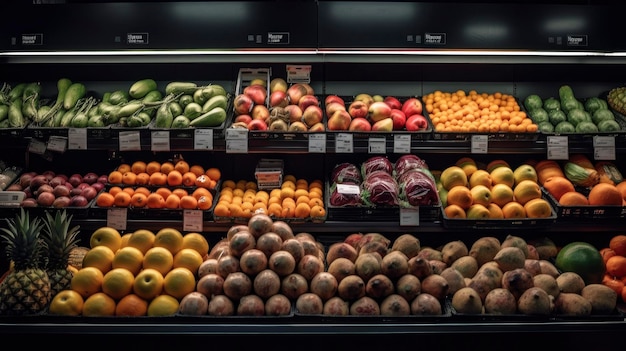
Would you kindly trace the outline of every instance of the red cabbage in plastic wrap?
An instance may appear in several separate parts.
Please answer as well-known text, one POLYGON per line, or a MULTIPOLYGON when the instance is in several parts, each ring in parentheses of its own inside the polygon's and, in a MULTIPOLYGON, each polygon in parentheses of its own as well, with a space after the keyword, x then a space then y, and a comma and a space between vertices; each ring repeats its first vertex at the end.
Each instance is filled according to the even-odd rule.
POLYGON ((404 206, 432 206, 439 205, 439 198, 436 183, 430 171, 424 168, 417 168, 407 170, 398 178, 398 182, 400 191, 400 198, 404 206))
POLYGON ((380 169, 369 172, 361 184, 361 194, 364 202, 368 205, 384 205, 395 206, 399 205, 399 191, 398 184, 393 176, 386 171, 380 169))
POLYGON ((330 205, 337 207, 350 206, 359 206, 363 204, 361 197, 359 184, 354 182, 345 182, 340 184, 336 183, 333 183, 330 188, 330 194, 329 201, 330 205), (348 191, 340 192, 340 188, 347 189, 355 189, 356 191, 352 192, 348 191), (355 187, 348 187, 352 185, 355 187))
POLYGON ((393 174, 394 167, 390 160, 386 157, 382 156, 373 156, 368 159, 362 163, 361 168, 361 173, 364 180, 370 173, 378 170, 382 170, 391 175, 393 174))
POLYGON ((348 162, 338 164, 334 167, 330 179, 331 183, 348 183, 350 182, 359 184, 362 180, 360 170, 356 165, 348 162))
POLYGON ((428 169, 426 162, 417 156, 412 154, 408 154, 402 156, 398 158, 394 165, 394 169, 397 177, 399 177, 405 172, 409 170, 416 169, 420 169, 424 168, 428 169))

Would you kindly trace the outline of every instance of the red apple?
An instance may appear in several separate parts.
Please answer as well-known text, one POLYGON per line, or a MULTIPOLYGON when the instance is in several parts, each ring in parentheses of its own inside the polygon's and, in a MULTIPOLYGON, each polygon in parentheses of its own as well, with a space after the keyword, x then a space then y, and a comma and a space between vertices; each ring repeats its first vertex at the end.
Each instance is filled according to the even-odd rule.
POLYGON ((242 94, 240 94, 235 97, 233 101, 234 109, 236 115, 245 114, 249 114, 252 109, 254 105, 254 101, 248 95, 242 94))
POLYGON ((267 88, 262 85, 258 84, 255 84, 244 87, 243 93, 251 98, 254 104, 263 105, 266 103, 267 93, 267 88))
POLYGON ((340 103, 345 106, 345 101, 340 96, 336 95, 327 95, 325 99, 325 105, 327 105, 331 103, 332 102, 336 102, 340 103))
POLYGON ((371 130, 374 131, 391 132, 393 129, 393 120, 390 118, 385 118, 374 123, 371 130))
POLYGON ((297 121, 301 121, 303 113, 303 112, 298 105, 289 105, 284 108, 285 112, 289 113, 289 121, 292 123, 297 121))
POLYGON ((365 131, 363 132, 371 131, 372 127, 371 123, 366 119, 361 117, 357 117, 359 118, 353 118, 351 122, 350 123, 348 130, 351 131, 365 131))
POLYGON ((396 97, 392 96, 386 96, 383 101, 389 105, 392 109, 397 109, 401 110, 402 108, 402 103, 396 97))
POLYGON ((428 125, 428 121, 427 121, 426 117, 420 114, 413 114, 406 119, 405 127, 407 131, 418 131, 427 129, 428 125))
POLYGON ((345 105, 339 102, 333 101, 331 102, 326 104, 325 107, 325 111, 327 116, 331 116, 336 110, 346 110, 346 109, 345 105))
POLYGON ((303 111, 305 111, 307 107, 312 105, 319 106, 319 101, 317 97, 313 95, 305 95, 300 98, 298 105, 303 111))
POLYGON ((270 113, 268 108, 264 105, 259 105, 255 104, 252 109, 251 113, 250 114, 253 120, 256 119, 261 119, 265 121, 267 121, 269 118, 270 113))
POLYGON ((402 106, 402 110, 405 114, 406 116, 410 116, 416 114, 422 114, 422 110, 423 108, 422 103, 418 98, 414 97, 408 99, 404 102, 402 106))
POLYGON ((330 116, 327 123, 329 130, 348 130, 351 122, 352 118, 348 112, 342 110, 338 110, 330 116))
POLYGON ((406 120, 406 115, 399 109, 392 109, 391 112, 391 118, 393 121, 393 126, 394 124, 393 130, 403 130, 405 126, 406 120))
POLYGON ((264 120, 260 119, 253 119, 247 126, 249 130, 254 130, 263 131, 267 130, 268 126, 266 122, 264 120))
POLYGON ((368 104, 361 100, 357 100, 353 102, 348 106, 348 110, 349 114, 352 118, 359 118, 357 117, 367 118, 368 112, 368 104))
POLYGON ((369 107, 368 112, 369 119, 374 122, 377 122, 381 120, 386 119, 391 117, 391 107, 387 104, 383 102, 377 101, 372 103, 369 107))
POLYGON ((321 122, 323 118, 323 112, 321 108, 317 105, 310 105, 303 111, 302 118, 302 122, 303 122, 308 126, 306 127, 310 127, 317 123, 321 122))
POLYGON ((233 123, 236 123, 241 122, 246 124, 247 125, 252 119, 252 117, 250 115, 246 114, 242 114, 237 116, 236 116, 233 123))
POLYGON ((308 129, 309 132, 324 132, 326 128, 322 122, 320 122, 315 124, 309 128, 308 129))
POLYGON ((273 92, 270 95, 269 103, 270 107, 284 107, 288 105, 289 103, 288 97, 285 91, 277 90, 273 92))
POLYGON ((300 99, 303 96, 308 94, 308 91, 306 87, 301 83, 296 83, 289 87, 287 91, 287 95, 289 96, 290 104, 297 105, 298 105, 300 99))
POLYGON ((83 196, 89 201, 96 197, 96 196, 98 192, 93 186, 90 186, 85 188, 81 191, 81 195, 83 196))

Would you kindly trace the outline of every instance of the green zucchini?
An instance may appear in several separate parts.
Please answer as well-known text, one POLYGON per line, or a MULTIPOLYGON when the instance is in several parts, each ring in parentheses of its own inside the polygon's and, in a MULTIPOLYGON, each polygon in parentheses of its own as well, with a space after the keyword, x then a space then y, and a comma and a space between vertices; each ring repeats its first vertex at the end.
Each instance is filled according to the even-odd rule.
POLYGON ((4 121, 4 120, 8 119, 8 115, 9 107, 8 105, 1 104, 0 107, 0 121, 4 121))
POLYGON ((27 85, 27 83, 19 83, 10 90, 8 94, 9 101, 13 101, 17 99, 22 99, 23 97, 23 93, 27 85))
POLYGON ((136 117, 140 119, 141 119, 141 126, 147 126, 152 120, 152 116, 148 113, 144 111, 141 111, 135 115, 131 116, 132 117, 136 117))
POLYGON ((51 112, 52 108, 52 106, 46 105, 40 107, 37 111, 36 116, 32 120, 36 123, 41 123, 45 121, 48 116, 51 112))
POLYGON ((157 102, 163 99, 163 97, 162 93, 158 90, 154 90, 152 91, 151 91, 142 98, 142 102, 145 103, 150 103, 157 102))
POLYGON ((116 90, 111 93, 108 102, 113 105, 123 104, 128 102, 129 101, 129 97, 128 93, 122 90, 116 90))
POLYGON ((68 90, 72 84, 71 80, 67 78, 60 78, 57 82, 57 91, 58 91, 55 105, 59 105, 59 106, 63 105, 65 98, 65 96, 68 90))
POLYGON ((176 95, 181 93, 186 94, 192 94, 196 91, 198 87, 196 83, 190 82, 171 82, 166 85, 165 92, 166 95, 172 94, 176 95))
POLYGON ((216 84, 212 84, 204 88, 206 93, 211 97, 219 95, 227 96, 227 93, 223 86, 216 84))
POLYGON ((109 102, 110 98, 112 94, 111 92, 105 92, 103 95, 103 96, 101 101, 104 102, 109 102))
POLYGON ((194 119, 190 123, 190 127, 216 127, 221 125, 225 121, 226 117, 226 110, 221 107, 217 107, 205 113, 194 119))
POLYGON ((147 95, 149 92, 157 89, 157 84, 155 80, 151 79, 142 79, 132 84, 129 90, 129 97, 136 99, 140 99, 147 95))
POLYGON ((170 128, 174 118, 171 111, 170 112, 169 103, 163 103, 157 110, 155 120, 155 127, 160 128, 170 128))
POLYGON ((37 105, 38 99, 35 95, 29 95, 31 96, 25 99, 24 100, 22 104, 22 112, 23 116, 25 119, 25 121, 29 121, 35 119, 37 115, 37 111, 38 109, 37 105))
POLYGON ((78 101, 85 96, 86 92, 86 88, 84 84, 79 82, 70 84, 72 85, 67 89, 64 99, 63 105, 64 109, 69 110, 76 106, 78 101))
POLYGON ((13 100, 9 108, 8 114, 9 126, 13 128, 21 128, 25 127, 26 123, 22 113, 22 101, 19 97, 18 99, 13 100))
POLYGON ((216 107, 221 107, 225 109, 226 111, 228 103, 228 98, 224 95, 216 95, 212 97, 202 106, 202 112, 207 112, 211 110, 216 107))
POLYGON ((184 115, 191 120, 195 119, 196 118, 203 114, 202 107, 200 104, 193 102, 184 107, 183 114, 184 115))

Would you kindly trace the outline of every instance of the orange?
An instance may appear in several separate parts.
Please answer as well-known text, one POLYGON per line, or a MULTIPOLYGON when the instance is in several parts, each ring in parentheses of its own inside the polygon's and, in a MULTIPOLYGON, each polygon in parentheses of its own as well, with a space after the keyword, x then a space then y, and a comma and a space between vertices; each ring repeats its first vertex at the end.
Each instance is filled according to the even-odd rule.
POLYGON ((564 193, 575 191, 574 185, 570 180, 565 177, 559 176, 552 176, 544 181, 542 185, 546 190, 549 194, 550 193, 558 202, 564 193))
POLYGON ((294 189, 288 186, 286 187, 282 187, 281 190, 281 196, 280 194, 281 199, 289 198, 294 199, 295 191, 294 189))
POLYGON ((262 202, 256 202, 258 203, 254 203, 252 210, 253 213, 262 213, 267 214, 268 212, 266 204, 265 204, 262 202))
POLYGON ((179 302, 175 297, 168 295, 164 294, 156 297, 149 303, 148 307, 147 316, 169 316, 174 315, 177 313, 179 306, 179 302))
POLYGON ((139 193, 143 194, 147 196, 151 193, 151 190, 146 187, 142 187, 144 186, 135 188, 134 193, 139 193))
POLYGON ((86 298, 83 305, 82 316, 114 316, 115 314, 116 303, 114 299, 102 292, 98 292, 86 298))
POLYGON ((165 199, 170 195, 172 194, 172 190, 166 187, 160 187, 154 192, 160 195, 165 199))
POLYGON ((626 202, 626 182, 624 181, 622 181, 616 184, 616 188, 619 190, 622 195, 623 198, 626 202))
POLYGON ((532 199, 541 198, 542 194, 541 189, 538 183, 532 180, 523 180, 513 188, 514 197, 516 202, 518 202, 523 205, 532 199))
POLYGON ((182 174, 182 185, 187 186, 194 186, 197 177, 193 172, 189 171, 182 174))
POLYGON ((133 187, 124 187, 122 190, 122 192, 125 192, 132 196, 133 195, 135 191, 133 187))
POLYGON ((206 169, 205 174, 206 175, 213 180, 217 181, 221 179, 221 172, 219 168, 213 167, 209 167, 211 168, 206 169))
POLYGON ((151 268, 156 270, 164 275, 171 270, 173 263, 173 254, 167 249, 163 247, 153 247, 146 252, 143 259, 142 266, 144 270, 151 268))
POLYGON ((466 218, 466 213, 464 208, 458 205, 454 204, 449 204, 444 208, 444 212, 446 216, 446 217, 456 219, 462 219, 466 218))
POLYGON ((130 206, 134 207, 139 208, 145 207, 147 203, 147 197, 148 196, 143 193, 139 193, 135 192, 131 197, 130 206))
POLYGON ((137 185, 145 185, 149 184, 150 179, 150 175, 148 173, 144 172, 140 173, 138 173, 136 178, 135 183, 137 185))
POLYGON ((526 213, 526 218, 546 218, 551 216, 552 210, 551 206, 548 201, 542 198, 536 198, 530 200, 524 204, 524 208, 526 213))
POLYGON ((109 247, 105 245, 100 245, 90 249, 83 257, 82 268, 89 267, 93 267, 98 269, 101 273, 105 274, 112 269, 112 262, 116 253, 109 247))
POLYGON ((222 186, 223 190, 225 188, 235 189, 236 188, 236 184, 234 180, 230 179, 227 179, 222 182, 222 186))
POLYGON ((317 205, 318 206, 324 207, 324 203, 322 199, 320 198, 311 198, 309 202, 309 206, 312 207, 317 205))
POLYGON ((218 203, 213 210, 214 215, 220 217, 229 217, 230 215, 230 211, 229 206, 223 203, 218 203))
POLYGON ((620 296, 622 291, 623 290, 625 285, 623 281, 614 278, 610 278, 610 276, 606 275, 602 282, 602 284, 614 290, 617 294, 617 296, 620 296))
POLYGON ((194 190, 191 195, 197 199, 198 199, 202 196, 207 196, 212 195, 210 191, 206 188, 203 188, 199 187, 194 190))
POLYGON ((606 270, 607 274, 617 278, 621 278, 626 276, 626 257, 620 255, 616 255, 609 258, 606 262, 606 270))
MULTIPOLYGON (((258 190, 258 186, 256 182, 254 181, 245 181, 244 188, 242 189, 249 190, 258 190)), ((214 178, 213 180, 215 180, 214 178)))
POLYGON ((142 298, 135 294, 132 293, 125 296, 118 301, 116 306, 115 313, 116 316, 143 316, 147 315, 148 305, 148 301, 142 298))
POLYGON ((179 197, 179 198, 183 196, 188 195, 188 191, 186 189, 180 188, 176 188, 170 191, 172 192, 170 193, 174 194, 179 197))
POLYGON ((496 219, 500 219, 504 218, 504 215, 501 208, 498 204, 492 202, 486 207, 489 211, 489 218, 496 219))
POLYGON ((131 165, 126 163, 123 163, 119 165, 116 170, 121 172, 122 173, 128 172, 131 171, 131 165))
POLYGON ((281 189, 289 188, 295 191, 296 188, 295 181, 295 178, 289 178, 289 176, 285 176, 285 177, 282 184, 281 185, 281 189), (293 179, 294 179, 294 180, 290 180, 293 179))
POLYGON ((119 192, 123 191, 121 190, 123 189, 119 186, 111 186, 113 187, 109 188, 108 193, 114 196, 119 192))
POLYGON ((203 260, 203 256, 196 249, 190 248, 183 248, 174 255, 173 268, 182 267, 189 269, 192 273, 197 274, 198 268, 202 264, 203 260))
POLYGON ((607 183, 598 183, 592 187, 587 197, 590 205, 597 206, 622 206, 624 201, 621 193, 615 185, 607 183))
POLYGON ((165 204, 164 207, 168 209, 176 209, 180 208, 180 197, 172 192, 165 200, 165 204))
POLYGON ((198 165, 191 165, 191 168, 190 166, 189 171, 195 174, 196 176, 197 177, 201 175, 205 174, 205 170, 202 166, 198 165))
POLYGON ((195 186, 199 187, 210 188, 211 188, 211 178, 205 175, 200 175, 202 176, 198 176, 195 181, 195 186))
MULTIPOLYGON (((312 205, 314 206, 310 207, 310 216, 314 218, 324 218, 326 215, 326 211, 322 206, 318 205, 312 205)), ((307 204, 307 206, 311 206, 309 205, 307 204)))
POLYGON ((191 195, 186 195, 180 198, 180 207, 183 209, 197 209, 198 207, 198 200, 194 197, 191 195))
POLYGON ((194 273, 186 267, 177 267, 171 269, 164 277, 164 292, 169 295, 179 300, 189 293, 195 291, 196 287, 196 282, 194 273))
MULTIPOLYGON (((120 249, 116 252, 112 261, 112 269, 120 268, 124 268, 131 272, 134 275, 138 274, 142 268, 143 258, 144 254, 140 249, 132 246, 127 246, 120 249)), ((131 238, 135 233, 131 233, 131 238)))
POLYGON ((130 205, 132 196, 127 192, 123 191, 119 191, 121 192, 116 193, 114 197, 114 206, 121 207, 127 207, 130 205))
POLYGON ((110 184, 121 184, 123 179, 123 173, 117 170, 116 170, 109 173, 107 180, 110 184))
POLYGON ((167 175, 159 171, 158 171, 151 174, 149 180, 149 185, 156 185, 158 186, 167 184, 167 175))
POLYGON ((296 199, 302 196, 309 196, 309 192, 307 188, 297 188, 294 192, 294 196, 296 199))
POLYGON ((284 179, 284 182, 288 182, 293 183, 295 190, 295 182, 297 181, 296 177, 292 174, 286 174, 283 179, 284 179))
POLYGON ((77 292, 84 298, 86 298, 96 293, 101 291, 104 274, 96 267, 84 267, 79 270, 72 278, 70 283, 71 289, 77 292))
POLYGON ((174 228, 169 227, 165 227, 160 229, 156 234, 155 238, 154 247, 163 247, 167 249, 174 255, 183 247, 183 234, 178 230, 174 228))
POLYGON ((606 265, 606 261, 610 258, 616 255, 615 251, 612 249, 608 247, 606 247, 600 250, 600 254, 601 254, 606 265))
POLYGON ((514 200, 514 193, 512 188, 506 184, 502 183, 493 186, 491 190, 491 198, 492 202, 496 204, 500 207, 504 206, 505 204, 514 200))
POLYGON ((134 274, 125 268, 115 268, 105 274, 103 278, 102 285, 102 291, 111 297, 115 300, 118 300, 132 292, 134 279, 134 274))
POLYGON ((295 210, 294 214, 296 218, 305 218, 309 217, 311 213, 311 209, 307 202, 303 202, 299 204, 297 204, 295 210))
POLYGON ((296 204, 303 203, 309 204, 308 203, 310 202, 310 198, 307 196, 301 196, 296 198, 296 204))
POLYGON ((131 164, 131 171, 136 174, 142 173, 147 171, 146 170, 147 164, 143 161, 136 161, 131 164))
POLYGON ((163 208, 165 205, 165 199, 160 194, 156 193, 151 193, 147 198, 147 207, 150 208, 155 208, 155 209, 159 208, 163 208))
POLYGON ((167 161, 162 163, 160 168, 160 172, 166 175, 173 170, 174 170, 174 166, 175 167, 173 163, 169 161, 167 161))
POLYGON ((614 251, 616 255, 625 256, 626 256, 626 235, 622 234, 619 234, 612 237, 609 242, 609 248, 613 250, 614 251))
POLYGON ((179 171, 175 170, 171 170, 171 171, 167 173, 167 185, 172 186, 177 186, 182 185, 183 181, 183 177, 181 173, 179 171))
POLYGON ((83 297, 76 291, 69 289, 58 292, 53 298, 49 306, 48 313, 53 315, 76 316, 81 315, 84 303, 83 297))
POLYGON ((211 208, 212 207, 213 199, 212 195, 208 195, 210 196, 202 196, 198 199, 197 200, 197 208, 201 210, 207 210, 211 208))
POLYGON ((570 191, 562 194, 559 200, 559 204, 563 206, 588 206, 589 204, 587 197, 583 194, 576 191, 570 191))
POLYGON ((447 205, 457 205, 465 210, 469 208, 473 202, 472 194, 470 190, 467 186, 461 185, 455 185, 448 190, 447 201, 447 205))
POLYGON ((150 161, 146 166, 146 170, 144 171, 150 175, 156 172, 160 172, 161 166, 161 165, 159 162, 155 161, 150 161))
POLYGON ((140 273, 136 275, 133 284, 133 293, 146 300, 151 300, 162 293, 163 289, 163 274, 157 270, 152 268, 144 268, 140 273))
POLYGON ((129 171, 124 173, 123 174, 122 179, 122 183, 128 185, 135 185, 136 181, 137 175, 131 171, 129 171))
POLYGON ((127 246, 136 248, 140 250, 144 254, 152 247, 155 239, 155 234, 151 231, 147 229, 138 229, 134 231, 129 239, 127 246))
POLYGON ((96 201, 96 205, 100 207, 110 207, 114 206, 115 200, 113 195, 107 192, 101 192, 97 197, 96 201))
POLYGON ((190 167, 189 163, 183 160, 178 160, 174 165, 174 169, 183 174, 190 171, 190 167))
POLYGON ((523 205, 516 201, 513 201, 506 204, 501 208, 504 216, 504 218, 526 218, 526 214, 525 209, 523 205))

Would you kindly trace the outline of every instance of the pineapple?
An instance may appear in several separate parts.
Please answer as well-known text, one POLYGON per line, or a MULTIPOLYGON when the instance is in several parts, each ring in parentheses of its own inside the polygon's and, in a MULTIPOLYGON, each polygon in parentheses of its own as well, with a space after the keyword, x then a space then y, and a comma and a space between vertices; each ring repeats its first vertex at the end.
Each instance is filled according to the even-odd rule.
POLYGON ((43 226, 41 218, 36 217, 31 220, 28 212, 21 208, 21 212, 12 219, 6 219, 9 228, 0 228, 0 236, 7 256, 14 264, 13 269, 0 284, 0 314, 7 315, 17 315, 36 314, 42 312, 47 307, 50 300, 50 284, 48 275, 43 267, 43 256, 46 251, 46 243, 39 237, 43 226))
POLYGON ((48 260, 46 270, 49 277, 51 288, 51 299, 60 291, 65 290, 70 288, 70 284, 73 274, 68 268, 70 254, 72 249, 76 247, 79 241, 79 226, 70 227, 73 216, 66 213, 65 210, 55 212, 54 216, 47 212, 46 213, 44 233, 43 239, 45 240, 47 247, 48 260))

